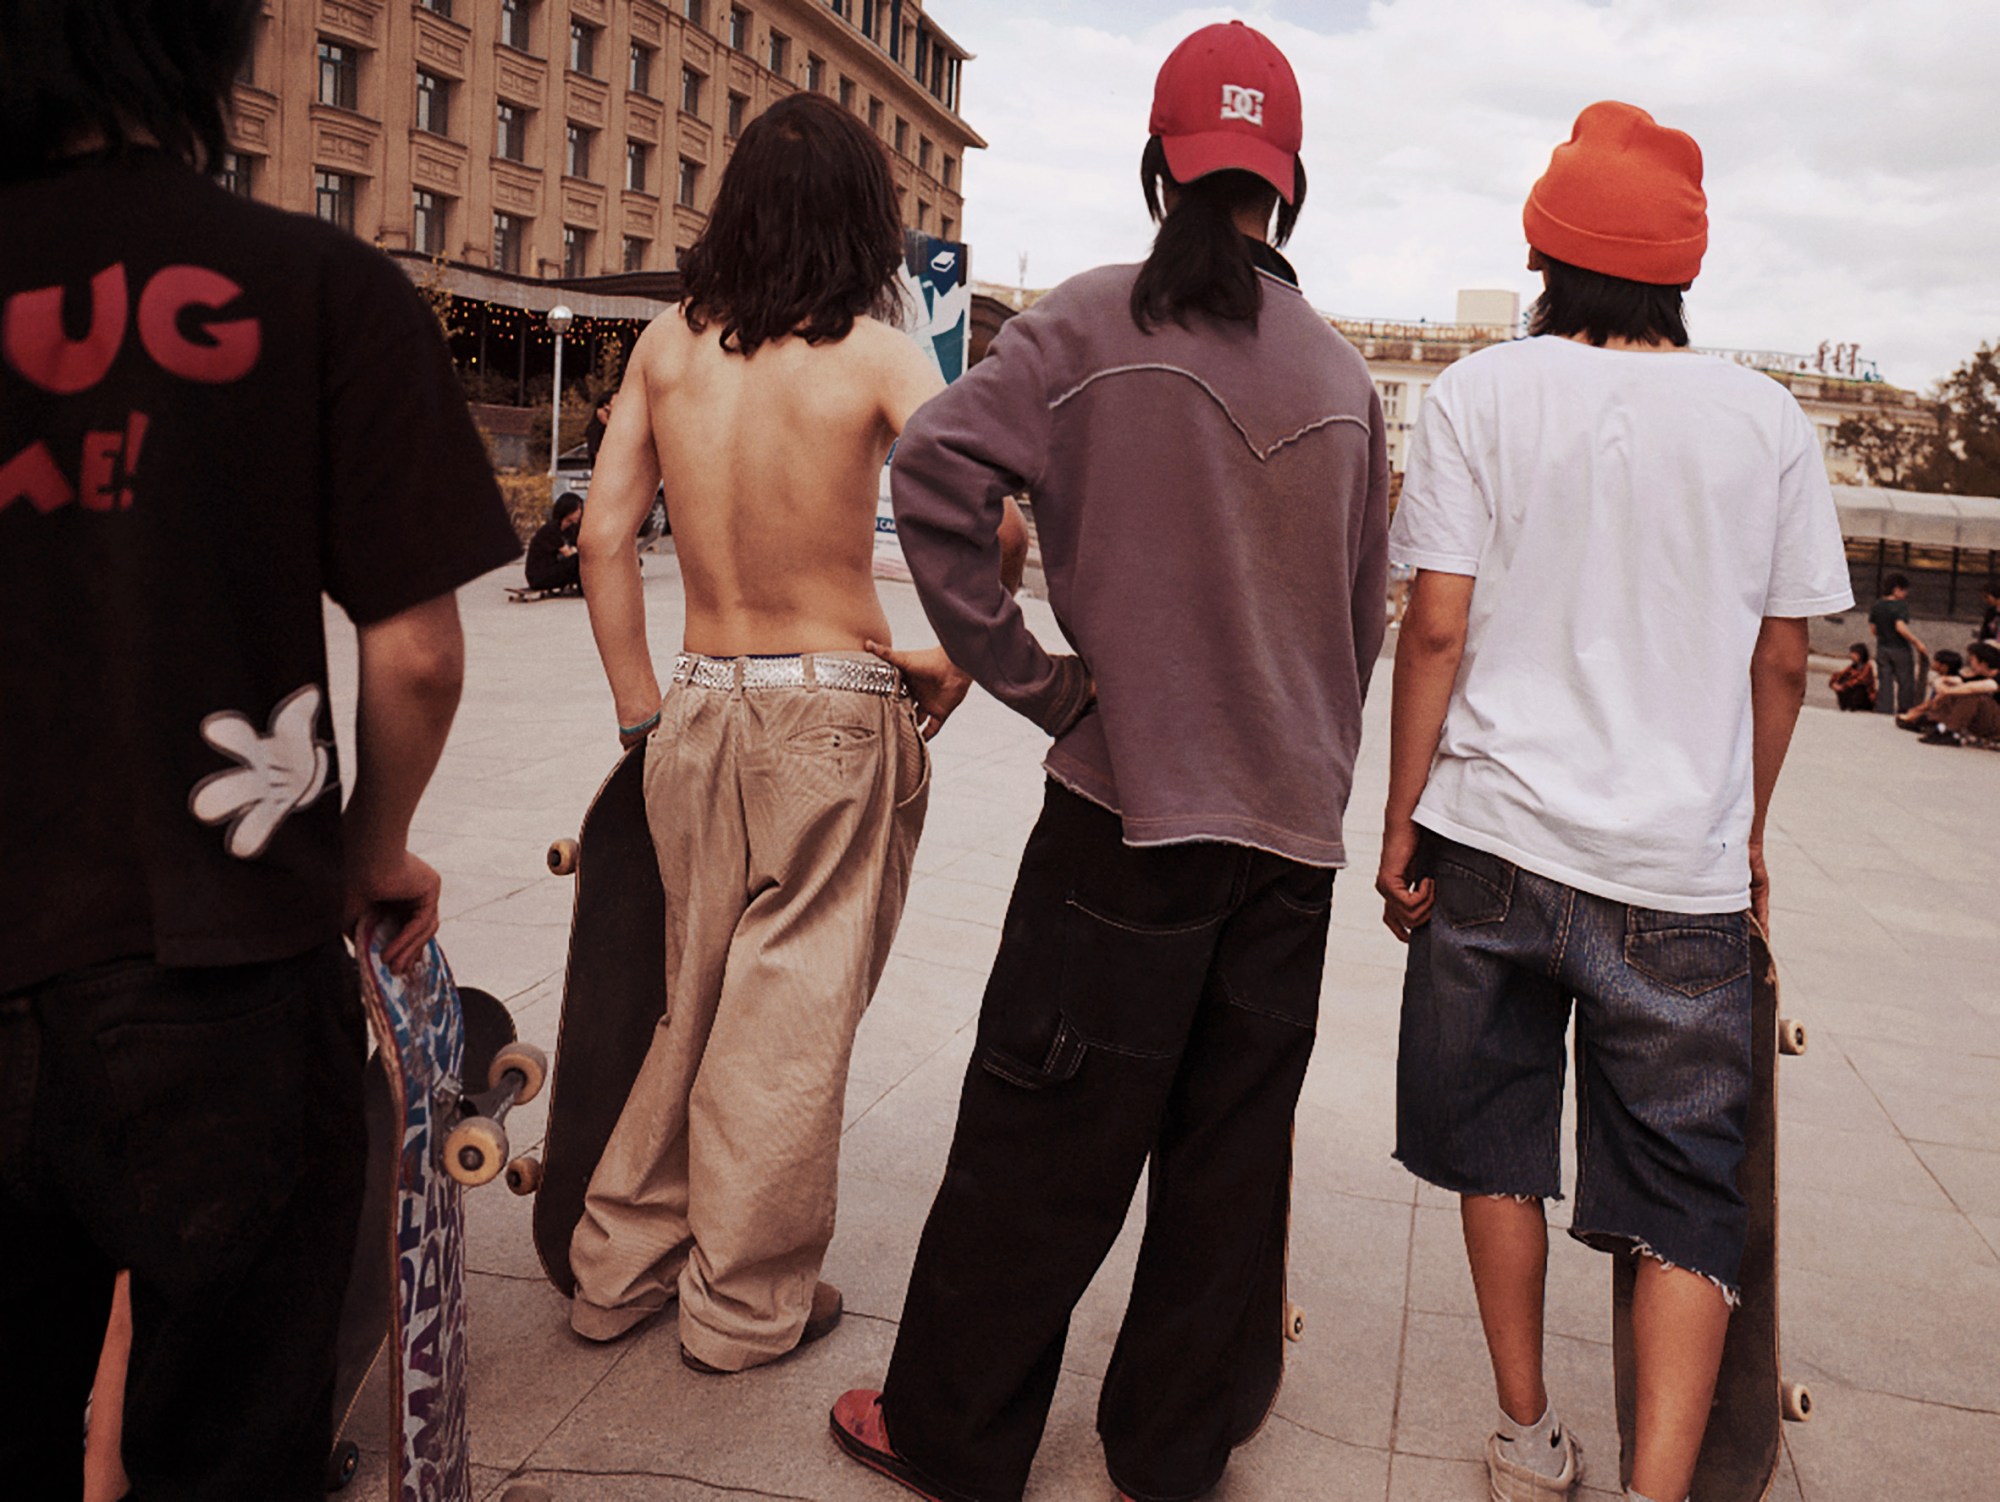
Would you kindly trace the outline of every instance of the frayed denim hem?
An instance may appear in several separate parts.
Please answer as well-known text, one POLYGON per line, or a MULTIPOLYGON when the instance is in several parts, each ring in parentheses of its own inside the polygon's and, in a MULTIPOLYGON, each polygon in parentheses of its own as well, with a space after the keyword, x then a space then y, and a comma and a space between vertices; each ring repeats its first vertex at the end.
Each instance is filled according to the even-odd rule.
POLYGON ((1392 1158, 1418 1179, 1444 1192, 1478 1198, 1511 1199, 1521 1203, 1561 1202, 1565 1197, 1559 1189, 1549 1192, 1520 1191, 1511 1189, 1489 1189, 1449 1178, 1417 1166, 1399 1152, 1394 1152, 1392 1158))
POLYGON ((1620 1233, 1588 1231, 1572 1227, 1570 1233, 1572 1237, 1596 1249, 1617 1254, 1620 1250, 1652 1261, 1665 1268, 1689 1272, 1707 1281, 1718 1290, 1731 1310, 1741 1307, 1742 1299, 1739 1288, 1711 1274, 1675 1261, 1663 1255, 1642 1237, 1620 1233), (1621 1243, 1623 1248, 1614 1248, 1606 1243, 1621 1243))

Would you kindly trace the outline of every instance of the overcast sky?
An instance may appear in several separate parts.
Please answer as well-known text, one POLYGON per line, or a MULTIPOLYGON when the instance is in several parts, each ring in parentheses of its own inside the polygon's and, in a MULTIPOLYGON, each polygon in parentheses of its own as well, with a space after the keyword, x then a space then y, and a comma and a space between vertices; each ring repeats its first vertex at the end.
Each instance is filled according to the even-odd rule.
POLYGON ((2000 334, 2000 3, 1983 0, 1479 0, 1281 0, 1185 7, 1168 0, 932 0, 937 20, 978 58, 967 66, 964 112, 991 149, 968 154, 966 227, 976 279, 1013 284, 1025 250, 1028 286, 1045 287, 1096 263, 1143 258, 1150 239, 1136 177, 1156 68, 1179 38, 1203 23, 1240 17, 1265 30, 1290 57, 1303 85, 1310 196, 1290 251, 1315 306, 1347 316, 1450 321, 1458 288, 1505 287, 1533 296, 1519 220, 1524 195, 1585 104, 1621 98, 1694 135, 1706 154, 1710 252, 1688 303, 1697 344, 1811 353, 1823 341, 1858 343, 1890 381, 1921 389, 2000 334))

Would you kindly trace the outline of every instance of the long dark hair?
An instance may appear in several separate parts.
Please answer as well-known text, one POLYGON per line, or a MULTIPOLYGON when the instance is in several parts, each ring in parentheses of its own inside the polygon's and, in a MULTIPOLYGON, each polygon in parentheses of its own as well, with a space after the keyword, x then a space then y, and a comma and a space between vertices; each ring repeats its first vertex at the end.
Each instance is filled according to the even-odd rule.
POLYGON ((146 139, 199 167, 212 167, 228 149, 228 102, 234 80, 249 50, 262 0, 0 0, 0 181, 31 175, 93 135, 118 152, 146 139))
POLYGON ((1256 323, 1263 297, 1249 241, 1235 225, 1236 214, 1247 209, 1268 216, 1274 202, 1279 212, 1271 243, 1281 247, 1289 240, 1307 193, 1304 165, 1295 161, 1294 195, 1288 204, 1264 178, 1243 169, 1212 172, 1183 185, 1172 176, 1161 137, 1152 136, 1142 155, 1140 174, 1148 212, 1159 227, 1151 253, 1134 284, 1130 300, 1131 317, 1143 332, 1169 321, 1187 324, 1189 313, 1198 311, 1224 321, 1256 323), (1176 195, 1172 209, 1165 207, 1168 188, 1176 195))
POLYGON ((1640 343, 1664 342, 1679 348, 1689 344, 1682 287, 1638 282, 1577 267, 1541 252, 1547 289, 1531 308, 1530 335, 1583 335, 1591 344, 1602 347, 1613 337, 1640 343))
POLYGON ((802 91, 777 102, 747 127, 725 172, 706 230, 680 258, 684 319, 695 334, 719 323, 722 348, 750 356, 764 343, 795 334, 813 344, 843 339, 861 315, 891 316, 898 306, 897 271, 904 253, 900 211, 887 157, 879 140, 854 115, 826 97, 802 91))

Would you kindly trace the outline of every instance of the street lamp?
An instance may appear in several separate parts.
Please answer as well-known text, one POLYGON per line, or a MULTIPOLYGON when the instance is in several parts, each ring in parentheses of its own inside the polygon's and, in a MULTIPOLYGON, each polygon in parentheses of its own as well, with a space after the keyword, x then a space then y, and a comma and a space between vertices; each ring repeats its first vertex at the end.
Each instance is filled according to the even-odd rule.
POLYGON ((547 325, 554 335, 554 379, 553 384, 549 474, 552 479, 556 476, 560 436, 562 366, 565 334, 575 319, 572 311, 567 305, 557 304, 550 309, 547 315, 547 325))

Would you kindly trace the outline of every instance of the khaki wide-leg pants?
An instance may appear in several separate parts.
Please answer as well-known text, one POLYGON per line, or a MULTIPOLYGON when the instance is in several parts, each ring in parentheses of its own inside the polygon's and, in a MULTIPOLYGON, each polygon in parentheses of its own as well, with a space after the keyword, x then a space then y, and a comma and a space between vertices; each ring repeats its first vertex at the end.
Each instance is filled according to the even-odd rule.
POLYGON ((577 1289, 571 1323, 589 1338, 612 1338, 679 1296, 682 1345, 706 1364, 738 1371, 785 1355, 799 1340, 834 1224, 839 1143, 853 1034, 882 971, 899 919, 928 796, 929 758, 909 699, 825 687, 745 688, 740 667, 730 690, 676 683, 667 696, 645 763, 647 814, 667 895, 667 1008, 593 1180, 571 1246, 577 1289))

